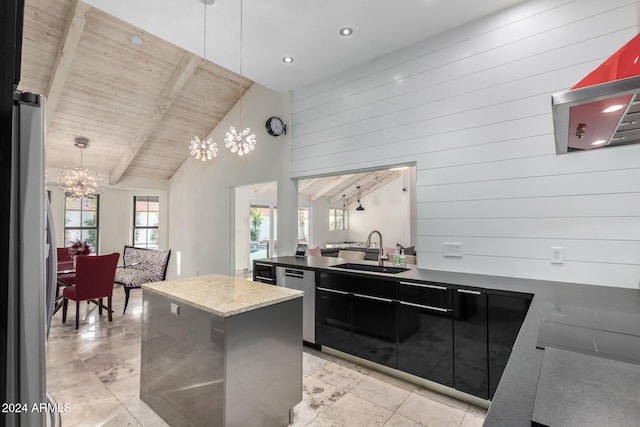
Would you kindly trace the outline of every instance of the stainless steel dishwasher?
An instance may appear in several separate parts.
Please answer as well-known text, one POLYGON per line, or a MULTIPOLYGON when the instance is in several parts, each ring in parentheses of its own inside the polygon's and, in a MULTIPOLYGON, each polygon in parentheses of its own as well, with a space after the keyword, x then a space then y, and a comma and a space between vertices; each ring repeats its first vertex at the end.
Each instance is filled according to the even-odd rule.
POLYGON ((278 286, 304 291, 303 302, 303 340, 315 344, 315 296, 316 272, 311 270, 300 269, 284 267, 276 267, 276 282, 278 286))

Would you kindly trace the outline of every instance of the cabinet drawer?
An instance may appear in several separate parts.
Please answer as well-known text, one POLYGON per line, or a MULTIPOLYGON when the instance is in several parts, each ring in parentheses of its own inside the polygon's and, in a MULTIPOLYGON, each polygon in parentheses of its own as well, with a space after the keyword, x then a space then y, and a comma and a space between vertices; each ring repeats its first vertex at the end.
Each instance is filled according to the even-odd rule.
POLYGON ((452 290, 443 285, 429 282, 425 283, 410 282, 400 281, 398 287, 398 299, 402 301, 427 306, 448 309, 452 309, 452 290))

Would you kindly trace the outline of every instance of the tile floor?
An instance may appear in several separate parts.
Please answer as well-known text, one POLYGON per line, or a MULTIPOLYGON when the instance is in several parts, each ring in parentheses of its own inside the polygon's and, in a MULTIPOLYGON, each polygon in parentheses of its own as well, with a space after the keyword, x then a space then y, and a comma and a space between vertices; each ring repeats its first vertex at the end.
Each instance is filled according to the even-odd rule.
MULTIPOLYGON (((61 413, 63 427, 82 426, 167 426, 139 397, 140 332, 141 328, 141 291, 132 291, 127 314, 122 316, 124 294, 117 287, 114 291, 114 320, 110 324, 105 315, 99 317, 95 305, 81 304, 80 329, 74 329, 75 304, 71 302, 66 325, 61 323, 61 311, 54 316, 47 348, 47 380, 48 390, 60 404, 70 403, 70 411, 61 413)), ((434 392, 324 353, 305 347, 303 358, 303 401, 294 408, 294 426, 404 426, 465 427, 482 426, 485 415, 485 410, 434 392)))

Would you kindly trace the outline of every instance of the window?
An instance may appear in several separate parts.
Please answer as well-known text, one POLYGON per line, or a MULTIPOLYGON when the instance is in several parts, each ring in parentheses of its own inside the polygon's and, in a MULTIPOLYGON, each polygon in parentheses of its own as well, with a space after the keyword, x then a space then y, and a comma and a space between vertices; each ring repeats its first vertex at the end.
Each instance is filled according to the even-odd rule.
POLYGON ((76 240, 85 241, 89 244, 92 254, 97 254, 98 242, 98 228, 99 220, 98 216, 99 208, 99 196, 93 199, 81 198, 73 198, 65 196, 65 225, 64 232, 65 246, 69 246, 76 240))
POLYGON ((134 216, 133 239, 133 246, 144 248, 158 249, 159 223, 159 196, 134 196, 134 216))
POLYGON ((309 244, 309 217, 310 209, 307 207, 298 207, 298 243, 309 244))
POLYGON ((336 230, 346 230, 345 217, 345 209, 341 209, 329 208, 329 228, 331 231, 336 230))

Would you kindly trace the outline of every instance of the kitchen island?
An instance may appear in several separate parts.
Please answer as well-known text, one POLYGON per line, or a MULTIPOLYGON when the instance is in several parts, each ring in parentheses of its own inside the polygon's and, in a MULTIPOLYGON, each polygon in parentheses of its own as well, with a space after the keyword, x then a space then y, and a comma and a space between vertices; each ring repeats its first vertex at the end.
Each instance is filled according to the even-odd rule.
POLYGON ((276 426, 289 424, 291 410, 302 398, 302 292, 220 275, 210 275, 176 280, 144 284, 141 356, 140 397, 170 425, 243 426, 276 426))
MULTIPOLYGON (((514 341, 513 346, 490 403, 484 426, 529 427, 540 413, 553 415, 551 425, 579 425, 580 421, 590 417, 610 415, 611 425, 629 425, 619 419, 637 419, 640 415, 640 397, 627 391, 636 389, 640 371, 640 320, 640 290, 508 277, 459 273, 421 269, 414 267, 395 274, 342 268, 347 260, 330 257, 279 257, 256 261, 262 264, 261 275, 275 284, 275 266, 315 271, 321 275, 334 275, 383 279, 390 284, 408 282, 430 286, 440 286, 456 293, 472 292, 493 295, 516 293, 529 295, 533 297, 514 341), (555 349, 564 347, 549 345, 550 352, 539 348, 539 332, 543 324, 566 329, 572 337, 580 333, 598 334, 605 340, 615 337, 621 340, 615 354, 604 354, 603 348, 596 348, 597 356, 590 355, 583 349, 571 350, 582 362, 573 372, 571 378, 561 378, 569 388, 550 390, 541 379, 541 373, 551 372, 567 358, 566 351, 555 349), (587 386, 596 372, 602 372, 607 366, 613 372, 625 372, 625 375, 617 375, 616 387, 591 390, 587 386), (575 313, 581 315, 590 311, 592 317, 588 325, 578 323, 571 325, 547 321, 557 309, 564 314, 575 313), (560 419, 569 414, 574 424, 564 424, 560 419), (545 406, 552 400, 556 407, 545 406), (274 266, 270 271, 267 266, 274 266)), ((360 262, 375 269, 375 263, 360 262)), ((453 306, 454 323, 457 308, 453 306)))

